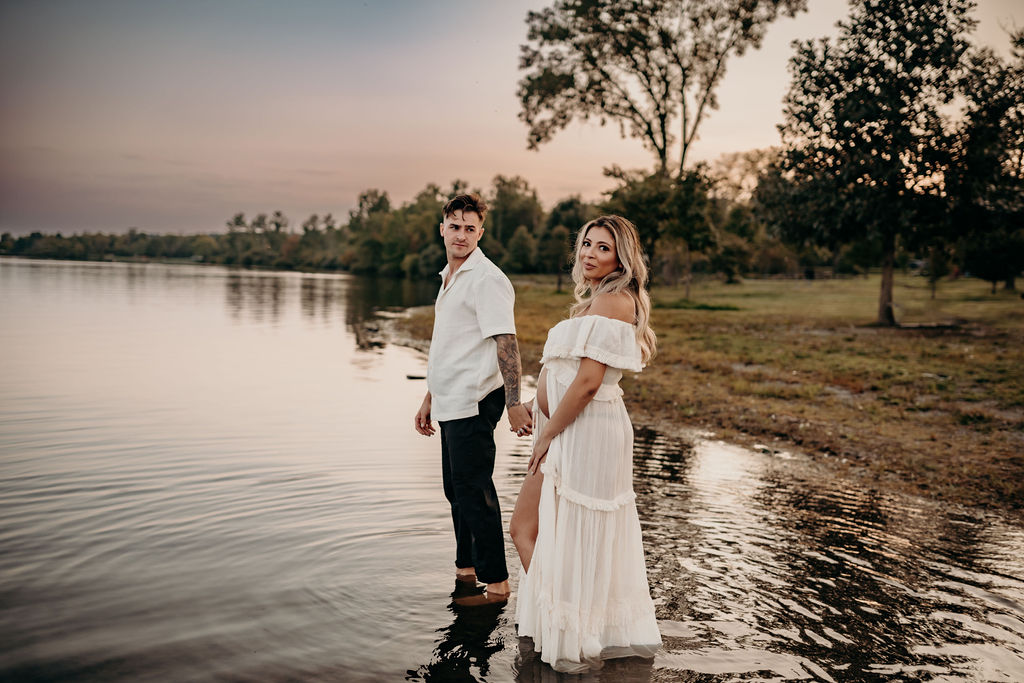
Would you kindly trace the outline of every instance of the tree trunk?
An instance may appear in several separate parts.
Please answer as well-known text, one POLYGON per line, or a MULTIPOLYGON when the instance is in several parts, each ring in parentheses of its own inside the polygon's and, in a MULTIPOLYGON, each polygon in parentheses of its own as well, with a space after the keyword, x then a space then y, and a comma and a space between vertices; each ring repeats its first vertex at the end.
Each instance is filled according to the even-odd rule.
POLYGON ((644 245, 645 256, 649 274, 649 281, 648 286, 653 288, 655 279, 655 249, 656 239, 654 240, 647 240, 644 245))
POLYGON ((1005 279, 1004 284, 1004 290, 1012 291, 1016 291, 1015 282, 1015 276, 1011 275, 1005 279))
POLYGON ((934 300, 936 296, 937 282, 938 281, 936 265, 937 261, 936 249, 933 245, 929 250, 929 279, 931 287, 931 299, 934 300))
POLYGON ((684 243, 685 257, 685 272, 684 276, 685 280, 685 294, 684 299, 689 300, 690 298, 691 284, 691 274, 692 260, 691 251, 688 244, 684 243))
POLYGON ((893 308, 893 291, 895 244, 895 238, 891 235, 885 235, 884 252, 882 268, 882 279, 879 300, 877 324, 881 326, 895 326, 896 324, 893 308))

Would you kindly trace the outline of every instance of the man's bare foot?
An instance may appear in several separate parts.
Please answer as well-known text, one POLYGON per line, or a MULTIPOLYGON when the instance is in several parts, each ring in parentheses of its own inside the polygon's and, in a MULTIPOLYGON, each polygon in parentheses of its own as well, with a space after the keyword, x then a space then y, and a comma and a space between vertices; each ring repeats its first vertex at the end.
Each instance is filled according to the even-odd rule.
POLYGON ((504 604, 510 599, 510 589, 508 581, 506 580, 501 582, 487 584, 485 590, 480 594, 455 598, 454 602, 458 605, 466 607, 471 606, 493 605, 504 604))
POLYGON ((476 574, 474 568, 457 568, 456 575, 457 581, 476 583, 476 574))
POLYGON ((453 600, 455 604, 463 607, 473 607, 489 605, 502 605, 508 602, 511 595, 509 592, 500 593, 496 593, 486 590, 479 594, 462 597, 457 597, 453 600))

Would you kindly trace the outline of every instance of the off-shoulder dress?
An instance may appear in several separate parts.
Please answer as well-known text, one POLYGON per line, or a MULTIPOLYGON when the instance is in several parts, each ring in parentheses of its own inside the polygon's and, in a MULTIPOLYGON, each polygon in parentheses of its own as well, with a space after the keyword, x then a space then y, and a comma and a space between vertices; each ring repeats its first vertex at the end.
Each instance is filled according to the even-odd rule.
MULTIPOLYGON (((593 399, 566 429, 553 439, 541 470, 544 475, 538 513, 539 530, 529 572, 521 571, 516 609, 519 635, 531 637, 542 659, 559 671, 576 672, 599 666, 602 659, 639 655, 650 658, 662 643, 647 580, 639 519, 632 484, 633 432, 618 383, 624 371, 641 371, 641 354, 633 324, 597 315, 586 315, 563 320, 550 330, 542 356, 549 414, 553 414, 577 373, 582 357, 592 358, 607 366, 603 382, 593 399)), ((542 432, 546 419, 541 411, 534 407, 535 435, 542 432)))

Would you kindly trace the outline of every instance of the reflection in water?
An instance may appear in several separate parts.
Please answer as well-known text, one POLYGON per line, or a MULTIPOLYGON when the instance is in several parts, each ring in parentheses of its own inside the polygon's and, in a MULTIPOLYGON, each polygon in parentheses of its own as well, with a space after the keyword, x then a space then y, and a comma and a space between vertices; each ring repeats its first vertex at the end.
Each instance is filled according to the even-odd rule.
MULTIPOLYGON (((365 280, 347 276, 240 272, 207 267, 39 262, 0 259, 0 588, 0 679, 11 680, 489 681, 948 680, 1024 681, 1024 524, 1007 516, 890 495, 821 474, 796 458, 760 454, 719 442, 675 439, 638 429, 634 467, 647 562, 666 648, 653 660, 615 660, 582 679, 555 674, 514 631, 514 606, 465 610, 451 606, 452 533, 440 481, 439 446, 407 426, 423 395, 423 355, 390 345, 369 354, 358 350, 354 329, 376 310, 430 302, 437 285, 365 280)), ((529 456, 529 444, 498 428, 495 482, 507 523, 529 456)), ((510 542, 506 549, 514 581, 519 567, 510 542)))
POLYGON ((228 309, 234 319, 239 320, 245 313, 253 323, 267 321, 275 324, 279 322, 281 316, 282 296, 285 279, 261 274, 230 272, 226 278, 226 301, 228 309))
POLYGON ((342 275, 299 273, 280 273, 252 271, 228 271, 225 280, 225 299, 228 310, 235 320, 257 323, 279 324, 282 312, 297 285, 299 306, 302 316, 311 321, 329 322, 341 315, 346 323, 356 333, 381 310, 398 310, 432 303, 437 290, 437 283, 432 281, 414 281, 342 275))
POLYGON ((533 649, 533 641, 529 638, 520 638, 519 643, 519 652, 515 663, 516 683, 556 683, 564 681, 570 681, 582 683, 646 683, 652 680, 654 660, 634 657, 606 660, 601 668, 581 674, 564 674, 556 671, 540 659, 540 654, 533 649))
POLYGON ((496 634, 501 616, 506 610, 507 604, 494 604, 472 607, 461 607, 453 601, 463 596, 482 592, 482 588, 470 587, 458 581, 447 609, 455 615, 450 625, 437 630, 439 637, 430 663, 408 673, 405 680, 412 681, 437 682, 485 680, 491 673, 490 658, 504 649, 505 645, 500 634, 496 634))
POLYGON ((397 310, 433 303, 438 291, 440 278, 429 280, 411 280, 371 277, 353 278, 349 284, 346 313, 346 323, 355 324, 371 317, 379 310, 397 310))
POLYGON ((942 676, 979 680, 1024 680, 1024 584, 1019 556, 1008 563, 1010 548, 1018 547, 1021 531, 981 512, 947 511, 933 504, 887 495, 840 480, 809 476, 788 462, 717 442, 677 443, 649 432, 640 432, 636 459, 638 503, 645 521, 645 545, 667 650, 656 658, 656 668, 714 675, 770 673, 783 679, 876 680, 879 675, 942 676))
POLYGON ((325 320, 331 317, 336 306, 344 302, 347 284, 334 279, 327 279, 304 276, 301 281, 300 293, 301 309, 304 316, 311 319, 319 318, 325 320))

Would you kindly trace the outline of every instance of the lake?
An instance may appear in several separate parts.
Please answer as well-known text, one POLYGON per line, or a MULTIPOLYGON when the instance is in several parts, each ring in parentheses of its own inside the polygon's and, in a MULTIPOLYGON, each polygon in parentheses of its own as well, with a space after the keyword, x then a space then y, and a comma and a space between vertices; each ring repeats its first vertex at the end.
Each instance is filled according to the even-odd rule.
MULTIPOLYGON (((409 348, 366 340, 366 322, 432 301, 437 285, 331 275, 240 271, 204 266, 0 260, 0 680, 247 681, 546 681, 559 679, 514 632, 514 606, 468 609, 452 605, 454 542, 441 484, 439 442, 415 433, 412 418, 424 394, 425 355, 409 348)), ((753 451, 698 437, 681 441, 641 425, 634 462, 650 579, 666 646, 654 661, 615 661, 584 680, 1003 680, 1024 681, 1024 526, 1016 517, 887 494, 829 476, 794 454, 753 451)), ((513 437, 501 423, 495 481, 507 523, 529 455, 529 442, 513 437)), ((519 566, 509 542, 509 568, 519 566)))

